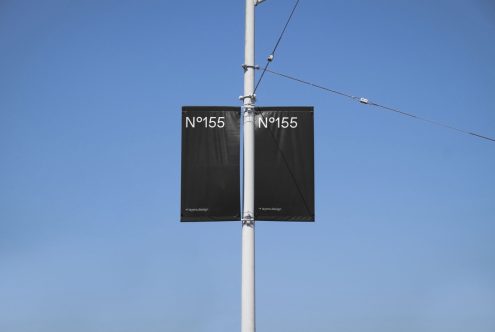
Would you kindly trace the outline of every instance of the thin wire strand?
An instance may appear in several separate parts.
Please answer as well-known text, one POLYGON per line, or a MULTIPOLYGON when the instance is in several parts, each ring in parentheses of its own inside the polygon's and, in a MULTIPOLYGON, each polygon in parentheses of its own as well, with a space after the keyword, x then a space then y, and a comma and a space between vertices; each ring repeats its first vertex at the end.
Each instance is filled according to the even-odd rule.
MULTIPOLYGON (((296 9, 298 5, 300 0, 297 0, 292 10, 290 15, 287 20, 283 29, 270 55, 273 59, 274 56, 276 51, 289 24, 296 9)), ((257 83, 256 84, 253 94, 255 94, 257 89, 261 82, 267 69, 271 62, 271 60, 267 60, 266 64, 260 77, 257 83)))
POLYGON ((275 75, 282 77, 304 84, 312 86, 337 95, 343 96, 366 105, 375 106, 375 107, 390 111, 435 125, 441 127, 459 132, 465 134, 473 136, 490 141, 495 142, 495 139, 487 136, 448 125, 444 123, 432 120, 422 117, 416 115, 411 113, 404 112, 398 109, 389 107, 373 102, 372 102, 365 98, 361 98, 316 84, 307 81, 285 74, 277 72, 270 70, 265 67, 264 71, 268 72, 275 75))

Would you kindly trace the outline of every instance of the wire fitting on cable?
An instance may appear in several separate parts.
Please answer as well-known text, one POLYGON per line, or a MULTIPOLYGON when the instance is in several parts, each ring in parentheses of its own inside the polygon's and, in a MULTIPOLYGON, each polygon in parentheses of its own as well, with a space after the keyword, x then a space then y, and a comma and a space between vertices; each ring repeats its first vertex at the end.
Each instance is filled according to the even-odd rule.
POLYGON ((270 54, 267 58, 268 63, 269 62, 272 62, 274 58, 274 54, 270 54))
POLYGON ((370 101, 366 98, 361 97, 360 99, 359 97, 359 102, 363 104, 368 104, 369 102, 370 101))
POLYGON ((241 67, 245 70, 243 71, 247 71, 250 68, 257 70, 261 69, 260 68, 260 66, 258 65, 252 65, 242 64, 241 67))
POLYGON ((267 0, 254 0, 254 6, 256 6, 260 4, 265 1, 267 0))

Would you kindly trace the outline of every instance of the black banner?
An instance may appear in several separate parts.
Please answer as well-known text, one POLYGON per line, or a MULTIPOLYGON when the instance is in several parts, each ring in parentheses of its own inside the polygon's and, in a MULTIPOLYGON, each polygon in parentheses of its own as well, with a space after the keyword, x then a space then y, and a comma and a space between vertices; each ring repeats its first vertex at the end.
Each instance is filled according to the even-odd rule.
POLYGON ((181 182, 181 221, 217 221, 240 220, 240 107, 204 107, 182 107, 182 149, 181 182))
POLYGON ((255 220, 283 221, 314 221, 314 142, 313 107, 261 107, 255 109, 255 220))

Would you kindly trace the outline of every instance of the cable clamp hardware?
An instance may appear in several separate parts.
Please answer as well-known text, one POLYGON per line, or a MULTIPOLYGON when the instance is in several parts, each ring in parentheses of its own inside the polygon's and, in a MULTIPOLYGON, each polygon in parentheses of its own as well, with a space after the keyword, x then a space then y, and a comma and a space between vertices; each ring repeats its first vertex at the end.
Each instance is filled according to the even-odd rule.
POLYGON ((252 65, 242 64, 241 67, 245 70, 243 71, 247 71, 248 68, 253 68, 251 69, 259 70, 260 68, 260 66, 258 65, 252 65))
POLYGON ((260 4, 265 1, 267 0, 254 0, 254 5, 256 6, 260 4))
POLYGON ((254 219, 251 215, 251 213, 250 215, 249 213, 245 215, 241 220, 244 225, 244 223, 248 224, 252 224, 254 223, 254 219))
POLYGON ((255 111, 255 106, 252 104, 248 104, 250 105, 245 105, 240 108, 245 112, 243 113, 251 113, 255 111))
POLYGON ((250 98, 252 102, 256 100, 256 95, 254 94, 250 95, 242 96, 239 96, 239 100, 245 101, 243 100, 249 98, 250 98))
POLYGON ((369 102, 370 101, 366 98, 361 97, 360 99, 359 97, 359 102, 363 104, 368 104, 369 102))

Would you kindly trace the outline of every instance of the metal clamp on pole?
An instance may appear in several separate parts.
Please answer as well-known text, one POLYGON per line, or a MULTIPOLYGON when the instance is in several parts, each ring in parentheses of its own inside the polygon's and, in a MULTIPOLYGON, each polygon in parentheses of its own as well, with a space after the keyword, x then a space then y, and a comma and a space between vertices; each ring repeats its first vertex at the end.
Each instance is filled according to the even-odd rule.
POLYGON ((261 69, 260 68, 260 66, 258 65, 253 65, 255 66, 251 65, 243 64, 240 66, 245 70, 243 71, 247 71, 250 68, 257 70, 261 69))
POLYGON ((260 4, 265 1, 267 0, 254 0, 254 5, 256 6, 260 4))
POLYGON ((254 223, 254 219, 252 215, 251 217, 251 213, 248 212, 248 214, 244 216, 241 220, 243 224, 252 224, 254 223))
POLYGON ((244 113, 253 113, 255 110, 255 106, 253 105, 243 105, 245 106, 241 106, 241 110, 242 109, 244 113))
POLYGON ((256 94, 251 94, 253 95, 239 96, 239 100, 243 101, 248 98, 252 101, 250 102, 255 102, 256 98, 256 94))

